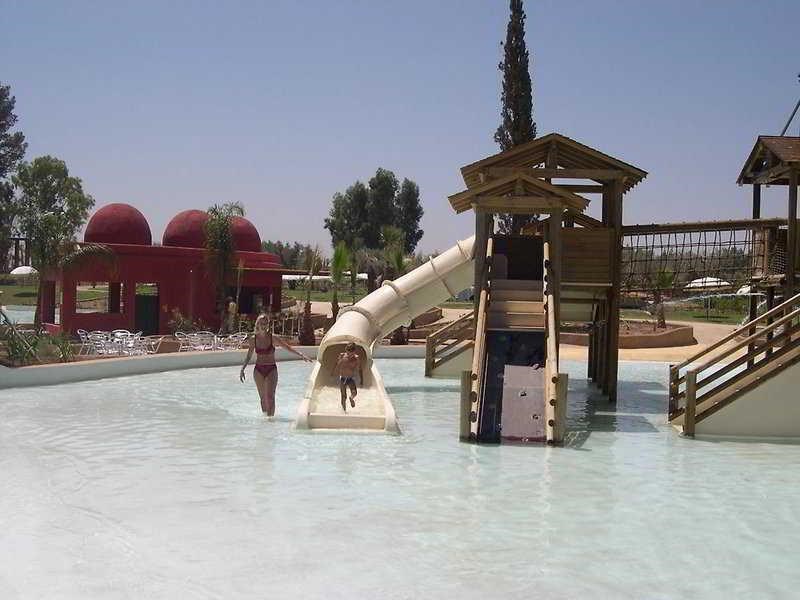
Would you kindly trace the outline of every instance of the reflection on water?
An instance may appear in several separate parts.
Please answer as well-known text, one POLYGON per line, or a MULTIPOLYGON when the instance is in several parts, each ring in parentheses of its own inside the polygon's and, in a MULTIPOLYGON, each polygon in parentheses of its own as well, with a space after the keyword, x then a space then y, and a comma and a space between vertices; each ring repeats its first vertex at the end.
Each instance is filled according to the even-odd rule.
POLYGON ((570 375, 569 438, 566 448, 467 445, 458 442, 458 392, 452 381, 425 380, 421 360, 378 361, 401 421, 403 436, 292 432, 291 424, 310 369, 302 363, 281 364, 277 421, 268 423, 260 414, 254 387, 237 383, 237 367, 186 371, 33 389, 0 391, 0 470, 5 481, 0 506, 0 597, 174 597, 433 598, 556 597, 671 598, 792 597, 796 580, 796 540, 800 538, 797 473, 800 446, 690 440, 678 437, 665 423, 667 365, 624 363, 618 404, 610 405, 584 380, 585 364, 566 363, 570 375))

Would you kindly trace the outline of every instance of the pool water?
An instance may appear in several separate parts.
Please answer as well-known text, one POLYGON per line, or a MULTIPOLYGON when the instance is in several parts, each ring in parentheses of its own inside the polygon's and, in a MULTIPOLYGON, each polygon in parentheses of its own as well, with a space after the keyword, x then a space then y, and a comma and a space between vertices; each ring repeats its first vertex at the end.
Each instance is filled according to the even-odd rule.
POLYGON ((457 442, 458 382, 424 379, 421 360, 377 361, 399 416, 404 435, 293 432, 290 426, 311 368, 301 363, 280 364, 277 422, 261 418, 253 384, 239 385, 236 367, 173 372, 51 387, 0 391, 0 598, 637 598, 787 598, 799 596, 800 504, 800 445, 683 439, 665 424, 667 366, 653 363, 623 363, 619 403, 615 408, 587 388, 584 364, 565 363, 570 376, 569 438, 566 448, 470 445, 457 442))

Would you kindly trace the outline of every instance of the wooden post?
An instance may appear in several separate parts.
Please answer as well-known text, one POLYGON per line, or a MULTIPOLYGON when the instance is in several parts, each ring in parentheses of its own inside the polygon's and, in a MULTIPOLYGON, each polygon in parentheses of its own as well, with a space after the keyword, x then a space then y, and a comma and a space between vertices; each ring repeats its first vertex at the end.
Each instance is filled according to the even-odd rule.
POLYGON ((798 172, 796 168, 791 168, 789 175, 789 194, 788 217, 787 245, 786 256, 786 282, 784 295, 784 299, 787 299, 794 295, 796 263, 798 246, 797 196, 798 176, 798 172))
MULTIPOLYGON (((753 184, 752 211, 752 219, 760 219, 761 215, 761 184, 753 184)), ((750 285, 749 310, 748 318, 750 322, 757 318, 757 312, 758 300, 757 296, 753 295, 754 289, 754 283, 751 279, 750 285)), ((748 353, 752 354, 755 349, 755 342, 748 345, 748 353)), ((753 335, 756 330, 755 326, 748 329, 748 335, 753 335)), ((755 361, 751 358, 746 365, 750 368, 754 366, 755 361)), ((756 230, 752 230, 753 241, 755 242, 757 234, 756 230)))
POLYGON ((470 371, 462 371, 460 379, 461 387, 459 430, 459 436, 461 440, 469 440, 471 428, 470 414, 472 409, 471 394, 472 380, 470 371))
MULTIPOLYGON (((556 331, 551 333, 555 339, 556 350, 558 349, 560 340, 560 293, 562 266, 561 261, 562 252, 561 244, 562 213, 558 213, 552 214, 548 220, 548 239, 550 250, 550 269, 549 274, 553 279, 553 281, 548 281, 548 286, 552 291, 555 306, 548 306, 548 310, 553 310, 555 315, 556 331)), ((556 359, 558 362, 558 355, 556 359)))
POLYGON ((761 184, 753 184, 752 214, 752 219, 761 219, 761 184))
POLYGON ((683 433, 687 436, 694 437, 695 431, 696 409, 696 381, 697 373, 689 369, 686 373, 686 403, 684 417, 683 433))
POLYGON ((483 279, 485 271, 486 254, 488 239, 488 228, 487 223, 491 215, 481 211, 475 210, 475 242, 473 255, 475 259, 474 292, 474 308, 475 314, 477 317, 481 291, 484 283, 483 279))
MULTIPOLYGON (((766 311, 768 312, 774 308, 775 302, 775 287, 768 287, 766 291, 766 311)), ((766 341, 768 345, 766 352, 766 357, 770 356, 773 352, 773 348, 769 344, 773 337, 772 330, 766 334, 766 341)), ((767 317, 767 325, 771 325, 773 321, 773 317, 767 317)))
POLYGON ((605 185, 610 188, 609 197, 609 209, 608 213, 609 225, 613 230, 610 252, 611 278, 611 287, 608 293, 607 321, 608 325, 607 354, 608 354, 605 390, 610 402, 616 402, 617 394, 619 343, 619 327, 621 275, 622 227, 622 181, 617 179, 605 185))

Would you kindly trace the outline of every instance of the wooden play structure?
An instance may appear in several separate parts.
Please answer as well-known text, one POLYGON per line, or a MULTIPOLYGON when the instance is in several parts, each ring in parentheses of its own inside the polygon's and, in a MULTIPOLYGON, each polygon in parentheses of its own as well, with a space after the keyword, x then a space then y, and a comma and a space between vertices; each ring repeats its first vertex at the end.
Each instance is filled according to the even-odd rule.
POLYGON ((616 399, 621 272, 623 196, 648 175, 640 169, 555 132, 461 168, 467 189, 448 198, 456 213, 472 210, 475 216, 474 277, 475 304, 473 320, 465 318, 430 336, 425 371, 432 376, 452 375, 454 368, 462 368, 462 438, 480 442, 521 441, 559 443, 563 440, 566 416, 567 375, 559 370, 559 325, 565 318, 592 322, 588 375, 612 401, 616 399), (517 234, 499 234, 494 217, 500 213, 532 216, 534 221, 517 234), (589 202, 585 195, 600 196, 602 204, 602 220, 584 214, 589 202))
POLYGON ((559 369, 559 328, 564 321, 586 323, 589 333, 588 376, 613 403, 617 396, 620 295, 650 294, 656 289, 685 295, 692 281, 705 278, 722 282, 731 296, 740 291, 749 296, 749 321, 728 336, 670 369, 669 420, 686 434, 703 433, 729 435, 800 435, 800 403, 787 404, 800 382, 800 350, 800 294, 796 295, 800 250, 797 215, 797 188, 800 175, 800 138, 759 136, 737 182, 753 186, 752 218, 717 221, 623 225, 623 197, 647 175, 644 171, 567 137, 554 133, 466 166, 461 170, 467 189, 449 197, 455 212, 475 212, 474 278, 475 310, 432 334, 427 341, 426 374, 431 377, 461 377, 461 439, 479 442, 523 441, 557 443, 564 440, 568 377, 559 369), (761 189, 763 185, 788 186, 787 218, 761 218, 761 189), (495 215, 511 213, 535 218, 516 235, 498 232, 495 215), (584 214, 592 194, 599 196, 603 207, 599 220, 584 214), (764 395, 761 385, 769 386, 769 401, 757 399, 764 395), (727 408, 740 399, 735 410, 727 408), (753 399, 761 404, 753 411, 753 399))
POLYGON ((800 243, 798 239, 797 190, 800 177, 800 138, 784 136, 759 136, 739 175, 738 184, 752 186, 752 237, 755 246, 751 256, 750 291, 765 296, 765 313, 758 315, 758 296, 750 296, 749 322, 716 343, 670 369, 669 400, 669 421, 685 434, 752 435, 797 437, 800 433, 800 403, 796 402, 800 375, 800 294, 795 295, 797 288, 797 271, 800 264, 800 243), (788 187, 787 219, 761 219, 761 186, 788 187), (776 305, 776 296, 782 296, 782 301, 776 305))

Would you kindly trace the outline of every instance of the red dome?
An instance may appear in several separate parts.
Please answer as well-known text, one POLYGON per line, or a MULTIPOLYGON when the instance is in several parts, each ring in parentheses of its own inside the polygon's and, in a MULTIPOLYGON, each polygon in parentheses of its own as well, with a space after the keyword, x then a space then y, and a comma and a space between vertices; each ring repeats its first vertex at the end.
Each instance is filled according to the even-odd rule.
POLYGON ((101 208, 94 213, 87 225, 84 236, 84 242, 91 243, 129 244, 138 245, 151 245, 152 241, 151 231, 147 221, 142 213, 131 205, 120 203, 112 203, 101 208))
POLYGON ((233 216, 231 222, 231 232, 237 251, 261 252, 261 238, 255 226, 248 220, 239 216, 233 216))
POLYGON ((162 240, 163 246, 173 246, 180 247, 201 248, 205 246, 205 232, 204 228, 205 224, 208 219, 208 214, 204 211, 193 209, 189 209, 181 212, 174 216, 165 229, 162 240))

